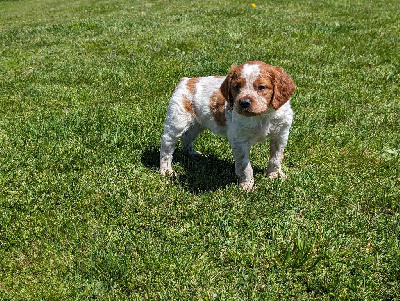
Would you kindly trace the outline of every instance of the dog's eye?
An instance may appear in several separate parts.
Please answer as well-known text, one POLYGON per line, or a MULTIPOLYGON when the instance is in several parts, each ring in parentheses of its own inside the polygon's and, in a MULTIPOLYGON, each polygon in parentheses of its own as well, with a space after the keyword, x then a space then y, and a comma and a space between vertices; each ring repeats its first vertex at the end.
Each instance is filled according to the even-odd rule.
POLYGON ((266 87, 262 85, 259 85, 257 89, 258 91, 262 91, 266 89, 266 87))
POLYGON ((240 90, 240 86, 241 85, 237 84, 232 88, 236 91, 239 91, 240 90))

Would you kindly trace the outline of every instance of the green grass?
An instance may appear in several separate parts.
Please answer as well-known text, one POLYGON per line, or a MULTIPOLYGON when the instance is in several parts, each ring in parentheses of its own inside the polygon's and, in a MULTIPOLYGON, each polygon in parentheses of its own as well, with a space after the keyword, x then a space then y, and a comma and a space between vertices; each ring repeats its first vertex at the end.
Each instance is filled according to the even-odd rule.
POLYGON ((134 299, 189 300, 312 300, 395 300, 400 298, 400 20, 400 2, 388 0, 262 1, 254 9, 249 1, 127 1, 1 0, 0 5, 0 300, 130 300, 134 299), (288 179, 271 181, 262 173, 268 161, 268 147, 263 143, 251 149, 257 190, 247 194, 237 188, 231 152, 227 140, 206 132, 195 144, 205 157, 192 159, 182 155, 180 148, 175 152, 174 167, 178 174, 175 179, 163 179, 157 172, 159 145, 169 97, 182 76, 225 75, 231 64, 258 59, 285 68, 298 86, 292 100, 295 116, 283 165, 288 179))

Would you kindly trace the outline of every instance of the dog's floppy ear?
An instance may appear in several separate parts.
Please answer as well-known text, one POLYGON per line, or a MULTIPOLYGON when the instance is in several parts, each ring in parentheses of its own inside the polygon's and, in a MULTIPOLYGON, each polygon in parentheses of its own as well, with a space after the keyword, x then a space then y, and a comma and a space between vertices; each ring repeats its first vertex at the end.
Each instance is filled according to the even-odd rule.
POLYGON ((232 65, 230 69, 230 71, 228 75, 225 79, 220 88, 222 94, 225 98, 229 105, 229 108, 232 109, 233 107, 234 100, 231 91, 231 84, 232 78, 238 67, 236 65, 232 65))
POLYGON ((294 82, 288 74, 284 72, 283 68, 275 66, 277 67, 273 67, 274 73, 274 92, 272 100, 272 105, 275 110, 278 110, 282 105, 288 101, 296 88, 294 82))

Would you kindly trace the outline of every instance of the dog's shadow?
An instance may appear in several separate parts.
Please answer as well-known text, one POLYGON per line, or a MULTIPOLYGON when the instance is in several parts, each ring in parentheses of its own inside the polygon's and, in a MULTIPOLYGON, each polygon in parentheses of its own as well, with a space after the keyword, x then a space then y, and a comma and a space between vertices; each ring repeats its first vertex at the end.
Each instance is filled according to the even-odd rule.
MULTIPOLYGON (((208 191, 214 191, 232 184, 237 184, 237 179, 235 175, 235 167, 233 161, 222 160, 211 154, 196 156, 183 154, 181 149, 175 149, 173 163, 174 164, 178 163, 183 170, 183 172, 179 172, 175 180, 179 182, 191 192, 196 193, 208 191)), ((155 147, 142 152, 142 164, 147 167, 153 169, 159 169, 159 149, 155 147)))

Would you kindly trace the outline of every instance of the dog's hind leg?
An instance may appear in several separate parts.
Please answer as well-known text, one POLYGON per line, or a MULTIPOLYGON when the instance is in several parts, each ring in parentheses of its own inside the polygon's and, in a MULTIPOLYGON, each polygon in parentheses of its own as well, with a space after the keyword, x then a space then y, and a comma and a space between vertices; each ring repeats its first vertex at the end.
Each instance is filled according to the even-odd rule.
POLYGON ((195 150, 194 151, 193 144, 197 136, 204 130, 198 122, 194 122, 183 134, 181 138, 182 144, 183 152, 190 155, 201 155, 201 153, 195 150))
POLYGON ((173 173, 172 168, 172 159, 176 144, 179 138, 190 128, 194 121, 193 115, 180 108, 176 103, 177 102, 172 102, 169 107, 167 113, 166 123, 165 123, 160 152, 160 172, 162 175, 171 174, 173 173))

